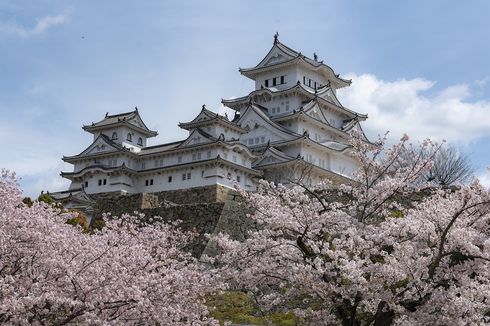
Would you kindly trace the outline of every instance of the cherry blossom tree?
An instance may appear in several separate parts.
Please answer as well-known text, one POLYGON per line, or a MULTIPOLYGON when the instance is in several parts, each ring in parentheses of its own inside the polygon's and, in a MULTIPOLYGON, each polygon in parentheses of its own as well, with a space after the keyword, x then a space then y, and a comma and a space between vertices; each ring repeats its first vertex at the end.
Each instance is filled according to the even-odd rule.
POLYGON ((209 317, 204 303, 204 295, 219 288, 211 272, 203 268, 188 254, 182 250, 192 235, 180 231, 171 225, 160 222, 147 223, 142 216, 128 216, 106 219, 106 226, 92 235, 82 231, 82 227, 73 227, 65 222, 72 216, 38 201, 30 207, 24 204, 14 175, 4 170, 0 177, 0 324, 31 325, 64 325, 68 324, 105 325, 157 324, 162 325, 217 325, 216 321, 209 317))
POLYGON ((290 188, 262 181, 257 193, 241 192, 254 212, 249 216, 257 226, 249 232, 245 241, 237 241, 223 234, 213 237, 223 252, 214 259, 222 265, 222 276, 234 281, 235 288, 248 292, 264 309, 293 310, 305 324, 323 325, 479 325, 490 323, 490 194, 476 181, 465 186, 446 188, 420 181, 422 175, 432 168, 431 158, 423 154, 428 151, 437 152, 438 145, 426 140, 420 152, 406 158, 409 137, 404 136, 399 143, 385 150, 385 137, 375 146, 366 143, 357 138, 353 140, 353 154, 362 165, 350 184, 336 185, 326 182, 314 189, 300 185, 290 188))

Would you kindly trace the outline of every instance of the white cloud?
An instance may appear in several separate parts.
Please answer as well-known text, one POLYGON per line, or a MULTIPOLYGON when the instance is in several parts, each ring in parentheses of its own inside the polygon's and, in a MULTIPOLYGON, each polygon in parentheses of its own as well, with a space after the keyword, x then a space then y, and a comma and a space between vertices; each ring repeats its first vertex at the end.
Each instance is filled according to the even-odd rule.
POLYGON ((420 78, 407 80, 403 79, 390 82, 378 79, 375 75, 367 74, 358 75, 351 74, 346 77, 353 79, 352 86, 339 91, 339 97, 344 105, 358 112, 367 113, 369 117, 363 125, 366 130, 372 137, 388 130, 392 136, 399 137, 405 132, 415 139, 423 139, 428 137, 438 140, 446 140, 453 143, 466 144, 480 138, 490 136, 490 101, 470 101, 472 93, 469 85, 464 84, 451 86, 430 95, 426 93, 433 88, 435 82, 420 78))
POLYGON ((64 24, 68 22, 70 18, 70 14, 68 13, 52 16, 47 16, 37 19, 35 26, 31 27, 27 27, 14 22, 0 22, 0 36, 15 36, 19 37, 26 38, 43 34, 47 30, 55 26, 64 24))
POLYGON ((480 181, 482 185, 486 187, 487 189, 490 188, 490 169, 487 169, 481 173, 477 175, 477 177, 480 181))

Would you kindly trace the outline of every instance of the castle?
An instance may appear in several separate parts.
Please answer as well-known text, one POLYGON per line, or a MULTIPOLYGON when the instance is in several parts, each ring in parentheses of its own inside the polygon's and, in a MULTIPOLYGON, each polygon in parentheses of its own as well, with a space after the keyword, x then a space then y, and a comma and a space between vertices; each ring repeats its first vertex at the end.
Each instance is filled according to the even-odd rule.
POLYGON ((147 139, 156 136, 158 132, 148 129, 138 110, 106 116, 98 122, 83 126, 83 130, 93 135, 93 143, 77 155, 63 157, 64 161, 73 164, 73 172, 62 172, 61 176, 70 180, 71 184, 67 191, 51 194, 55 199, 77 201, 82 207, 90 194, 117 192, 132 194, 139 193, 150 193, 216 185, 232 188, 235 184, 246 190, 254 190, 260 178, 283 184, 298 182, 311 185, 325 179, 345 182, 358 165, 351 153, 349 141, 355 129, 367 141, 359 123, 368 117, 344 107, 337 98, 336 90, 351 85, 351 80, 342 79, 330 66, 318 60, 316 53, 311 59, 281 43, 276 33, 271 49, 255 67, 239 69, 240 74, 255 81, 255 90, 240 98, 222 100, 222 104, 236 111, 232 119, 212 112, 204 106, 192 121, 180 123, 179 127, 188 131, 188 136, 185 140, 153 146, 147 146, 147 139))

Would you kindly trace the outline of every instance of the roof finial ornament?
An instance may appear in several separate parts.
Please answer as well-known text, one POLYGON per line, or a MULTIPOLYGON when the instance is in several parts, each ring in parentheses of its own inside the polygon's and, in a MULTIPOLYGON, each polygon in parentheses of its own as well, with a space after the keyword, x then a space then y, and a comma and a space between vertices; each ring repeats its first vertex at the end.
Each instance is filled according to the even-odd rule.
POLYGON ((135 110, 137 113, 138 109, 137 106, 135 106, 135 110))
POLYGON ((313 55, 314 57, 314 61, 318 61, 318 57, 316 53, 314 51, 313 55))
POLYGON ((106 112, 105 118, 109 117, 108 116, 108 112, 106 112))
POLYGON ((276 44, 278 42, 279 34, 276 30, 276 33, 274 35, 274 44, 276 44))
POLYGON ((206 108, 205 104, 202 105, 202 110, 205 110, 206 108))

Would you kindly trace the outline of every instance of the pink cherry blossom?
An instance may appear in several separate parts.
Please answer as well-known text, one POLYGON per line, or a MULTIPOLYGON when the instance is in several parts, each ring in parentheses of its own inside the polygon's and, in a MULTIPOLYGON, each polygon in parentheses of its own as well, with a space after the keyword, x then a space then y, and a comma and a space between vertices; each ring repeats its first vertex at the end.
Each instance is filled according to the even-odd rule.
POLYGON ((81 228, 65 224, 70 215, 37 201, 31 208, 22 204, 20 191, 13 174, 3 169, 0 180, 0 324, 21 325, 130 325, 134 324, 185 325, 219 325, 209 315, 204 303, 204 295, 219 288, 211 271, 203 267, 183 249, 192 235, 177 230, 174 226, 161 222, 146 224, 141 216, 126 216, 106 218, 106 227, 94 234, 83 233, 81 228))
MULTIPOLYGON (((234 280, 236 288, 248 291, 263 307, 277 310, 292 309, 308 323, 315 325, 480 325, 490 323, 490 195, 477 181, 459 187, 445 188, 420 181, 420 176, 431 167, 431 161, 415 154, 409 157, 405 157, 408 137, 403 137, 399 143, 385 150, 383 137, 376 146, 363 142, 359 137, 353 140, 354 154, 361 166, 350 184, 337 185, 327 182, 315 188, 308 188, 300 184, 291 188, 262 181, 256 193, 241 192, 254 212, 249 216, 257 227, 249 231, 245 241, 237 241, 223 233, 212 237, 223 250, 215 260, 222 264, 222 277, 234 280)), ((438 144, 426 139, 421 147, 430 146, 437 150, 438 144)))

